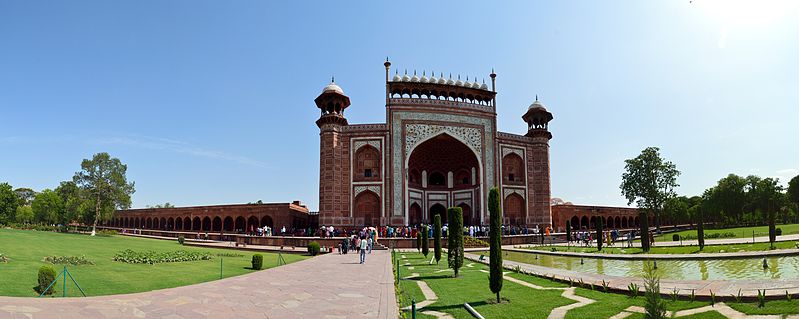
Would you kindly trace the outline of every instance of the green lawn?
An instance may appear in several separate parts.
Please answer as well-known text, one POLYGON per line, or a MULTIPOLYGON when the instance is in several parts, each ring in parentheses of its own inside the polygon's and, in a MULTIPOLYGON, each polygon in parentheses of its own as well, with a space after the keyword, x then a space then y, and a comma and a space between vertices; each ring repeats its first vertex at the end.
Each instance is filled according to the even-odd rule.
MULTIPOLYGON (((751 238, 754 230, 755 237, 768 236, 768 226, 756 226, 752 227, 744 227, 720 229, 705 229, 705 236, 716 233, 730 233, 735 234, 735 237, 727 237, 730 238, 751 238)), ((799 224, 779 224, 775 226, 782 229, 782 235, 799 234, 799 224)), ((686 230, 681 232, 667 233, 663 234, 659 239, 663 240, 664 239, 671 241, 673 233, 682 236, 690 235, 696 237, 697 235, 696 230, 686 230)))
MULTIPOLYGON (((770 243, 740 244, 716 245, 706 245, 701 252, 698 246, 691 245, 671 247, 658 247, 656 243, 650 250, 649 254, 683 254, 706 253, 736 252, 751 251, 770 251, 770 243)), ((620 254, 640 254, 644 252, 639 248, 624 248, 623 243, 610 247, 603 247, 601 252, 594 247, 568 246, 530 246, 529 249, 537 250, 550 251, 554 248, 557 251, 593 253, 620 254)), ((774 243, 775 249, 782 249, 797 248, 796 242, 790 241, 774 243)))
MULTIPOLYGON (((105 237, 92 237, 80 234, 29 231, 23 230, 0 229, 0 254, 7 255, 11 260, 7 263, 0 263, 0 296, 37 296, 32 287, 36 286, 38 267, 47 264, 41 261, 45 256, 57 255, 62 256, 85 256, 96 263, 94 265, 66 266, 86 293, 91 296, 139 292, 187 285, 219 279, 221 258, 223 278, 250 273, 252 252, 182 246, 175 241, 170 241, 119 236, 105 237), (110 260, 116 253, 125 249, 163 251, 185 250, 210 252, 213 256, 213 260, 156 264, 128 264, 110 260), (219 253, 232 253, 244 255, 240 257, 218 257, 219 253)), ((264 269, 277 266, 277 254, 265 253, 264 258, 264 269)), ((309 257, 291 254, 283 254, 284 259, 289 263, 304 259, 309 257)), ((81 296, 77 288, 68 280, 68 296, 81 296)), ((56 286, 60 297, 62 284, 60 279, 56 286)), ((57 272, 62 270, 64 265, 53 265, 57 272)))
MULTIPOLYGON (((449 313, 456 318, 473 318, 462 305, 466 301, 486 318, 546 318, 554 308, 576 302, 561 296, 563 290, 540 290, 531 288, 506 280, 504 281, 501 296, 508 300, 500 304, 494 303, 495 297, 488 288, 488 273, 479 271, 488 267, 465 259, 459 278, 452 278, 452 272, 446 270, 446 253, 442 258, 440 265, 428 265, 429 258, 424 258, 420 253, 397 253, 396 258, 405 255, 407 259, 401 259, 400 273, 401 277, 406 277, 414 273, 421 275, 415 279, 425 281, 440 299, 423 309, 449 313), (465 267, 472 262, 473 267, 465 267)), ((644 297, 633 298, 622 294, 600 292, 601 287, 595 287, 596 291, 586 288, 576 288, 577 295, 596 300, 594 303, 568 311, 565 318, 609 318, 632 306, 644 306, 644 297)), ((790 301, 779 300, 766 302, 766 308, 758 308, 756 303, 728 303, 731 307, 748 314, 791 314, 799 312, 799 300, 790 301)), ((400 280, 398 298, 402 307, 409 305, 412 298, 419 302, 425 298, 415 280, 400 280)), ((566 284, 539 277, 510 272, 507 276, 545 287, 568 287, 566 284)), ((708 305, 708 301, 671 300, 665 297, 668 310, 673 311, 702 307, 708 305)), ((685 318, 725 318, 717 312, 707 312, 685 318)), ((435 318, 419 312, 416 318, 435 318)), ((633 314, 630 318, 644 318, 643 314, 633 314)), ((410 318, 409 312, 403 312, 406 318, 410 318)))

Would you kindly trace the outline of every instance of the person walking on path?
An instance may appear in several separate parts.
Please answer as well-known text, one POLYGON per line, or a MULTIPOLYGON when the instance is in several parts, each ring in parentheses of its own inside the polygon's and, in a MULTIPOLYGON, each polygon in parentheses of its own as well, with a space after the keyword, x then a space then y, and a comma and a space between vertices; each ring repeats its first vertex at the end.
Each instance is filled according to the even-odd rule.
POLYGON ((371 254, 372 252, 373 245, 374 241, 373 243, 373 239, 374 238, 370 237, 368 239, 368 253, 371 254))
POLYGON ((366 253, 367 247, 367 241, 365 238, 361 238, 360 243, 360 264, 366 263, 365 262, 366 253))

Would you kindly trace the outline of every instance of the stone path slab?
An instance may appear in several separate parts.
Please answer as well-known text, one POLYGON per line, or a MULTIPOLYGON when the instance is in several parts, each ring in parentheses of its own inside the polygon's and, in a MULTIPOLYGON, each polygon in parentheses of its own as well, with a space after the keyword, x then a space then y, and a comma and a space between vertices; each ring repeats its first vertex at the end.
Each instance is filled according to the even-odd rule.
POLYGON ((399 313, 394 288, 391 255, 389 251, 372 251, 365 264, 358 264, 358 254, 328 254, 283 266, 225 279, 193 285, 141 293, 81 298, 42 298, 0 297, 0 318, 193 318, 367 318, 396 319, 399 313))

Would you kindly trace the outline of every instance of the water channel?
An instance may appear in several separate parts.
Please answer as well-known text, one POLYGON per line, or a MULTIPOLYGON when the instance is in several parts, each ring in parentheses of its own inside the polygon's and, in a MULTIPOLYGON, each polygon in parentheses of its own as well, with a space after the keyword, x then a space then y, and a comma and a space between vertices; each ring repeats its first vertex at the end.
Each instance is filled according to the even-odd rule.
MULTIPOLYGON (((687 280, 742 280, 795 279, 799 278, 799 256, 785 256, 781 257, 767 257, 768 268, 763 268, 763 258, 719 259, 689 260, 657 260, 658 273, 662 279, 687 280)), ((507 252, 503 252, 504 259, 545 267, 614 276, 631 277, 643 277, 644 260, 627 260, 588 258, 531 253, 507 252)), ((487 256, 489 252, 484 252, 487 256)))

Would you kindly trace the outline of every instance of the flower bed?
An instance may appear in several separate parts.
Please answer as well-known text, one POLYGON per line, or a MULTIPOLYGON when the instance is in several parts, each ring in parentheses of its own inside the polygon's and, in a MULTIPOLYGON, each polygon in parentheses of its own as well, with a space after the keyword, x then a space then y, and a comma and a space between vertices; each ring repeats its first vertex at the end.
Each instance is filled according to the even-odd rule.
POLYGON ((162 263, 179 262, 205 260, 210 260, 213 258, 211 254, 206 252, 187 251, 182 250, 167 252, 162 252, 146 251, 140 252, 128 249, 116 254, 111 260, 127 263, 142 264, 151 264, 162 263))

